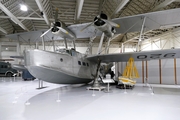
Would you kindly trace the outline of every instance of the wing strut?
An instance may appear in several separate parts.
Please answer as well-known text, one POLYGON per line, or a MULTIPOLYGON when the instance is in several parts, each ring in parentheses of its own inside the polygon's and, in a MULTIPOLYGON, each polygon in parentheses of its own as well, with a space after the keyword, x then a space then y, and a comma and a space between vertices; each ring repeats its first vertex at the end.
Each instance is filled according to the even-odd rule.
POLYGON ((101 49, 104 37, 104 32, 103 32, 100 40, 99 47, 98 46, 97 54, 100 54, 101 49))
POLYGON ((88 90, 100 90, 98 91, 105 89, 105 87, 101 86, 98 80, 99 76, 99 71, 101 63, 101 61, 102 60, 98 59, 98 62, 95 76, 93 84, 91 87, 87 87, 88 90))
POLYGON ((73 38, 72 42, 75 50, 76 50, 75 41, 73 38))
POLYGON ((64 41, 66 49, 68 49, 67 42, 66 38, 64 38, 64 41))
POLYGON ((109 53, 109 49, 111 38, 108 38, 107 44, 105 49, 105 53, 108 54, 109 53))
POLYGON ((42 36, 42 40, 43 50, 45 50, 45 45, 44 40, 44 36, 42 36))
POLYGON ((53 49, 54 53, 56 51, 55 48, 55 46, 54 37, 52 37, 53 49))
POLYGON ((145 23, 146 19, 146 15, 143 19, 143 21, 140 34, 138 43, 137 47, 137 51, 140 51, 141 47, 141 40, 142 42, 141 37, 143 33, 145 23))

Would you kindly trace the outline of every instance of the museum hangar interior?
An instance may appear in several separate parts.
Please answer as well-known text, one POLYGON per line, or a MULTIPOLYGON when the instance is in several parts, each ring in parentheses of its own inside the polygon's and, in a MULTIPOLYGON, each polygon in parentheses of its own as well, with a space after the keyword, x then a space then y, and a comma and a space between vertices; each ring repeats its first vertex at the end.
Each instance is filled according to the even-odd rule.
POLYGON ((180 0, 1 0, 0 3, 0 66, 1 75, 0 80, 0 120, 66 120, 75 119, 79 120, 90 119, 96 120, 103 119, 107 120, 112 119, 114 120, 119 119, 129 120, 133 119, 160 120, 179 120, 180 104, 179 106, 180 84, 180 50, 180 0), (134 75, 134 76, 127 77, 126 75, 134 75), (10 70, 15 68, 16 72, 10 70), (28 70, 28 75, 24 72, 28 70))

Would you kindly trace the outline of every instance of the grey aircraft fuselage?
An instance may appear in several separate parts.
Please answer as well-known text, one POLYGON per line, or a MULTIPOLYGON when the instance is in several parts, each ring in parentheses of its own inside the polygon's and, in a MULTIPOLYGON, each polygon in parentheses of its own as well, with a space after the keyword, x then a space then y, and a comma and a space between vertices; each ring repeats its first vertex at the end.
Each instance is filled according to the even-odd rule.
POLYGON ((34 49, 36 50, 28 50, 24 52, 25 61, 25 65, 26 67, 33 76, 41 80, 53 83, 62 84, 72 84, 87 83, 91 82, 94 78, 96 67, 97 69, 97 64, 95 63, 93 63, 87 60, 85 55, 78 52, 73 49, 69 50, 65 49, 59 53, 55 52, 46 51, 40 50, 34 49))

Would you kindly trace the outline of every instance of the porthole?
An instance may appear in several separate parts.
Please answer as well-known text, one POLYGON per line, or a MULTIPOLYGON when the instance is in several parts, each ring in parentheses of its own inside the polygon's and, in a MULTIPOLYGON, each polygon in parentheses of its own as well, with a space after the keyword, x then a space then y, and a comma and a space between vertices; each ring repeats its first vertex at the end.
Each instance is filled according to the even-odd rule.
POLYGON ((60 61, 63 62, 63 60, 64 59, 60 58, 60 61))

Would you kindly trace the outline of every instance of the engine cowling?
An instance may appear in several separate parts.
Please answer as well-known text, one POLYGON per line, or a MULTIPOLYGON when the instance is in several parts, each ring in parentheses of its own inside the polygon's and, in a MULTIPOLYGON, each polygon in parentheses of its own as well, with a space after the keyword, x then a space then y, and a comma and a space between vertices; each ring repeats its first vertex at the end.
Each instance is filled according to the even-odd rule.
POLYGON ((53 32, 57 32, 59 29, 56 27, 61 27, 61 25, 62 27, 61 22, 57 21, 59 22, 55 22, 53 28, 50 30, 53 32))
POLYGON ((103 21, 102 19, 103 19, 107 20, 108 18, 108 16, 106 14, 102 13, 101 12, 100 16, 96 16, 94 19, 94 21, 97 21, 93 23, 95 24, 93 25, 99 26, 103 26, 106 22, 103 21))

